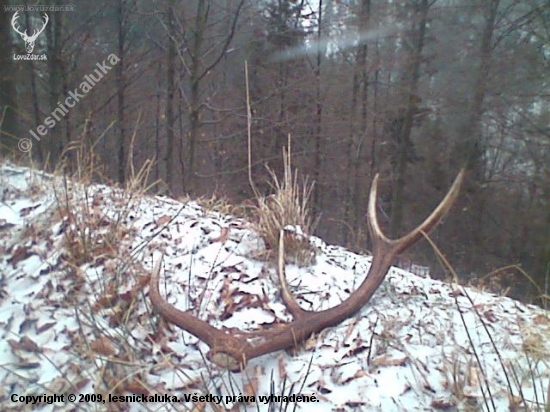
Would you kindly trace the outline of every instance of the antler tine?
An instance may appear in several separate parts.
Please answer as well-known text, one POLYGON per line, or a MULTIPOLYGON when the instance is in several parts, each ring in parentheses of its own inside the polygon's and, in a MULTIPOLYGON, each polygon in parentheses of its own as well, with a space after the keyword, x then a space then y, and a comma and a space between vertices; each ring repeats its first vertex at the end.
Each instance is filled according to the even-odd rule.
POLYGON ((233 371, 238 371, 244 368, 248 360, 271 352, 294 347, 314 334, 328 327, 334 326, 358 312, 371 298, 382 282, 395 256, 419 240, 423 234, 433 228, 449 210, 456 199, 465 171, 461 170, 448 193, 439 205, 425 221, 407 235, 395 240, 387 238, 380 228, 376 212, 376 206, 378 175, 374 178, 370 192, 367 217, 369 229, 374 243, 373 258, 367 275, 358 289, 351 293, 347 299, 336 306, 319 312, 304 310, 297 303, 289 289, 284 272, 283 249, 283 233, 280 234, 278 271, 281 288, 281 295, 288 310, 295 317, 294 321, 278 328, 257 332, 241 332, 230 334, 222 331, 197 318, 189 313, 178 309, 167 303, 160 295, 158 286, 161 261, 157 262, 150 281, 150 298, 153 305, 165 320, 191 333, 210 347, 207 357, 217 365, 233 371))
POLYGON ((428 233, 437 225, 450 209, 458 196, 465 173, 465 169, 461 169, 448 192, 444 198, 428 217, 418 226, 406 235, 398 239, 388 239, 383 233, 380 228, 376 212, 377 196, 378 173, 374 178, 369 198, 368 211, 368 220, 369 230, 374 239, 374 248, 381 247, 381 244, 387 244, 389 247, 396 248, 394 254, 399 254, 415 243, 423 236, 421 232, 428 233))
POLYGON ((294 317, 296 319, 302 318, 306 314, 310 312, 300 307, 294 298, 290 290, 286 277, 284 259, 284 231, 281 229, 279 239, 278 262, 278 267, 277 267, 279 283, 281 288, 281 296, 285 305, 288 310, 294 317))

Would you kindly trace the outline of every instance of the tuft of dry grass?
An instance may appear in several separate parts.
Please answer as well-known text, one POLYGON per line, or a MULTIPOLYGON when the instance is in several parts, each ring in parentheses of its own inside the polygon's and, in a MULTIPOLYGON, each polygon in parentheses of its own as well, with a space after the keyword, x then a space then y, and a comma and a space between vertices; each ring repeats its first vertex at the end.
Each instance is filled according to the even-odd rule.
POLYGON ((279 247, 279 238, 281 231, 284 231, 284 254, 286 262, 303 266, 310 265, 315 258, 315 250, 309 242, 309 237, 315 228, 316 222, 311 218, 308 204, 311 196, 313 185, 308 183, 307 179, 304 180, 303 185, 299 185, 296 173, 291 170, 290 157, 283 150, 284 166, 284 175, 281 181, 271 169, 268 169, 272 179, 271 185, 274 193, 266 197, 261 196, 255 190, 257 205, 255 210, 257 219, 256 227, 265 242, 268 259, 276 259, 279 247))
POLYGON ((448 406, 453 406, 458 408, 462 411, 479 411, 481 407, 473 393, 479 385, 480 376, 480 372, 476 365, 475 359, 459 346, 457 346, 456 350, 449 355, 442 354, 444 362, 443 371, 445 378, 443 385, 450 393, 450 397, 448 406))
MULTIPOLYGON (((96 391, 105 398, 110 394, 149 394, 158 392, 158 388, 151 388, 146 380, 147 371, 158 366, 142 363, 143 352, 150 350, 150 341, 138 341, 131 333, 144 316, 137 309, 150 279, 143 275, 143 267, 135 258, 136 247, 128 254, 129 239, 133 231, 133 222, 137 217, 136 208, 142 196, 154 186, 148 183, 154 161, 147 161, 139 170, 135 170, 130 157, 128 179, 123 190, 90 185, 93 181, 101 180, 106 181, 96 159, 93 148, 88 145, 86 137, 68 146, 64 154, 64 160, 57 169, 53 189, 56 202, 56 211, 62 222, 64 258, 66 263, 65 276, 72 280, 71 293, 67 293, 66 304, 74 307, 75 317, 81 331, 74 336, 72 349, 91 365, 90 369, 81 371, 84 380, 95 380, 96 391), (81 269, 85 263, 104 267, 96 271, 81 269), (105 203, 112 206, 108 210, 104 208, 105 203), (83 301, 82 296, 85 292, 87 299, 83 301)), ((125 410, 129 405, 123 405, 121 410, 125 410)), ((133 140, 129 151, 133 152, 133 140)))
MULTIPOLYGON (((95 144, 91 143, 85 128, 82 138, 68 145, 63 154, 63 160, 58 167, 55 174, 61 176, 61 186, 57 180, 53 184, 53 191, 55 196, 58 214, 63 223, 63 231, 68 263, 76 267, 88 262, 113 258, 120 256, 118 249, 121 241, 132 232, 129 224, 134 217, 135 202, 159 183, 147 183, 154 164, 153 160, 147 160, 139 170, 135 170, 131 156, 128 160, 129 168, 129 176, 125 184, 124 190, 111 190, 104 192, 90 189, 90 183, 98 180, 107 181, 94 151, 95 144), (106 202, 105 196, 109 197, 108 202, 117 206, 116 212, 108 215, 102 210, 101 205, 106 202), (68 170, 72 171, 68 177, 68 170)), ((135 131, 131 141, 129 153, 133 153, 135 140, 135 131)))
POLYGON ((194 198, 193 200, 206 211, 216 212, 225 215, 233 215, 236 209, 236 207, 224 196, 213 193, 209 196, 202 196, 198 198, 194 198))
POLYGON ((308 205, 313 187, 305 178, 302 186, 298 183, 297 176, 291 169, 291 135, 288 136, 288 152, 283 148, 283 155, 284 175, 281 182, 273 170, 268 169, 272 179, 271 186, 275 193, 267 197, 261 195, 255 186, 252 177, 252 114, 250 99, 247 61, 244 65, 245 73, 247 120, 248 153, 248 175, 250 185, 254 192, 257 203, 255 210, 257 218, 256 228, 262 237, 266 245, 266 258, 275 261, 279 253, 279 239, 282 230, 285 234, 283 255, 286 263, 292 263, 302 266, 310 265, 315 258, 315 250, 309 242, 309 236, 313 233, 316 223, 311 217, 308 205))
POLYGON ((507 296, 514 286, 523 283, 527 285, 533 290, 535 290, 534 298, 530 303, 537 304, 547 311, 550 300, 550 296, 547 290, 542 289, 532 276, 530 276, 519 264, 512 264, 498 268, 487 274, 479 278, 470 280, 469 285, 473 286, 483 291, 487 291, 500 296, 507 296))

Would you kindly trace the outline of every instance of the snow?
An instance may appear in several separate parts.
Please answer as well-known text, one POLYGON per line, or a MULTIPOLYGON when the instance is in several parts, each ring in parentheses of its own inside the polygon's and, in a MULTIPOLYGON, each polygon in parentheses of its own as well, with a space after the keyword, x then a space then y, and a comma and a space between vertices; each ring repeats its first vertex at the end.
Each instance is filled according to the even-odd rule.
MULTIPOLYGON (((243 373, 231 374, 214 366, 203 358, 208 346, 175 327, 163 327, 148 298, 148 275, 159 258, 164 260, 159 289, 168 302, 182 310, 187 310, 218 327, 253 330, 291 319, 279 295, 274 265, 259 258, 265 245, 250 222, 202 209, 195 201, 182 202, 164 197, 135 196, 107 186, 70 183, 73 220, 59 214, 55 191, 63 187, 60 178, 6 163, 0 167, 1 202, 0 207, 0 402, 3 410, 70 411, 76 406, 70 402, 24 406, 11 400, 11 395, 76 394, 162 394, 231 395, 316 395, 317 403, 296 402, 297 410, 336 411, 399 411, 464 410, 466 404, 486 410, 483 395, 491 394, 497 411, 509 409, 521 390, 531 409, 542 408, 550 381, 550 319, 547 311, 509 299, 415 275, 392 267, 383 284, 358 315, 311 338, 294 351, 283 351, 252 359, 243 373), (69 232, 88 240, 92 256, 75 266, 69 259, 69 232)), ((287 279, 302 308, 314 310, 325 309, 338 304, 362 283, 372 258, 358 255, 311 236, 310 242, 317 255, 310 267, 286 266, 287 279)), ((123 410, 191 410, 192 403, 152 403, 128 402, 123 410)), ((228 402, 223 407, 234 410, 268 410, 268 404, 228 402)), ((109 404, 79 405, 87 410, 112 410, 109 404)), ((289 227, 284 229, 306 236, 299 227, 289 227)), ((217 405, 205 403, 202 410, 214 410, 217 405)))

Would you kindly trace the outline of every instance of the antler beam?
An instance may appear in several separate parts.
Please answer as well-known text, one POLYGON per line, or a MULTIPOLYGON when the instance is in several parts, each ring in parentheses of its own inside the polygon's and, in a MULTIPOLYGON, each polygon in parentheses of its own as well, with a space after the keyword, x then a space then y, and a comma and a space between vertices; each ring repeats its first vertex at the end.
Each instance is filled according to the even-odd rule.
MULTIPOLYGON (((376 211, 378 175, 373 180, 369 198, 367 218, 369 231, 373 240, 373 258, 367 276, 357 290, 351 293, 347 299, 335 307, 321 311, 309 311, 301 308, 292 295, 285 277, 283 264, 280 253, 279 276, 283 301, 289 311, 294 316, 294 321, 265 331, 228 333, 214 327, 186 311, 182 311, 169 304, 161 297, 159 289, 159 279, 162 260, 157 261, 150 280, 150 289, 149 296, 154 307, 165 320, 192 334, 209 346, 208 359, 217 365, 235 372, 242 370, 250 359, 279 350, 295 347, 313 334, 318 333, 328 327, 334 326, 357 313, 371 298, 382 282, 396 255, 409 248, 440 222, 456 200, 465 172, 461 170, 446 196, 428 218, 408 234, 398 239, 388 239, 380 229, 376 211)), ((282 250, 282 241, 279 246, 282 250)))

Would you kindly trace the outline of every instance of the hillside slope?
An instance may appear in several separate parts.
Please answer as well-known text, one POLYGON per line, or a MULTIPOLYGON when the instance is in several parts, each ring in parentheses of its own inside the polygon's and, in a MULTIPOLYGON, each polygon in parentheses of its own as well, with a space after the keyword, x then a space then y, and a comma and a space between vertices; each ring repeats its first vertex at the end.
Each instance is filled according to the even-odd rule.
MULTIPOLYGON (((379 291, 357 316, 312 338, 295 353, 279 352, 251 360, 243 373, 233 374, 215 368, 203 358, 208 348, 194 337, 166 324, 155 314, 147 297, 149 275, 154 263, 163 256, 161 291, 170 303, 183 310, 190 308, 203 319, 226 328, 255 329, 290 319, 279 296, 274 266, 259 259, 264 244, 248 221, 204 210, 194 202, 181 203, 168 198, 139 196, 103 185, 83 185, 11 165, 0 167, 2 199, 0 206, 0 383, 1 410, 65 411, 74 410, 269 410, 283 410, 286 405, 260 400, 259 395, 313 395, 314 404, 302 401, 288 403, 288 410, 345 411, 351 410, 380 411, 488 410, 543 410, 550 381, 550 318, 546 311, 509 299, 416 276, 393 267, 379 291), (24 405, 21 396, 52 394, 66 394, 62 402, 24 405), (109 402, 108 395, 171 395, 151 403, 139 402, 138 398, 122 399, 129 402, 109 402), (78 395, 75 403, 66 398, 70 393, 78 395), (245 402, 242 395, 255 397, 245 402)), ((321 309, 336 305, 360 284, 368 270, 370 257, 357 255, 313 237, 309 240, 316 251, 315 263, 307 267, 287 266, 287 277, 303 308, 321 309)))

